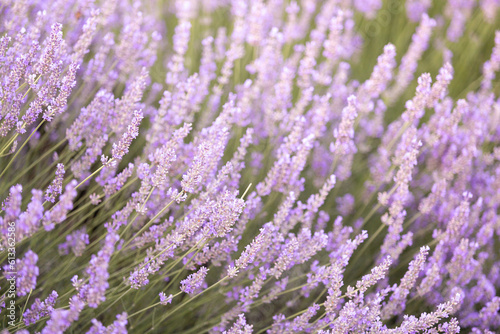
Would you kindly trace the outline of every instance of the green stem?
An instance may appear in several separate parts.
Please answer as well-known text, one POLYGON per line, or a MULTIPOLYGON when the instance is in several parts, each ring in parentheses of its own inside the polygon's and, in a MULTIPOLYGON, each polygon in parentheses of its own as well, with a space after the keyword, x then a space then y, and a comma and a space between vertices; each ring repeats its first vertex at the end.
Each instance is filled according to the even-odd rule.
MULTIPOLYGON (((40 123, 30 135, 24 142, 20 148, 18 149, 16 153, 11 159, 5 168, 0 175, 0 178, 4 175, 7 170, 12 164, 13 162, 20 153, 21 151, 25 146, 31 138, 36 132, 43 124, 45 121, 46 120, 42 120, 40 123)), ((0 154, 1 154, 4 152, 2 151, 0 154)), ((14 137, 17 137, 17 133, 16 136, 14 137)))

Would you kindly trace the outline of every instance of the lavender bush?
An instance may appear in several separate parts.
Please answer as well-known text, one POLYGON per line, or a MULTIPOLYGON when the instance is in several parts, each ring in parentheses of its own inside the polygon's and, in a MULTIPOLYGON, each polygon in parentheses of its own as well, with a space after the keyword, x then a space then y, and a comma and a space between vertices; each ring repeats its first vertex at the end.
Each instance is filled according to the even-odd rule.
POLYGON ((147 1, 3 0, 0 7, 0 237, 0 320, 4 333, 454 333, 499 333, 500 327, 500 82, 496 77, 500 69, 499 0, 383 0, 209 0, 147 1))

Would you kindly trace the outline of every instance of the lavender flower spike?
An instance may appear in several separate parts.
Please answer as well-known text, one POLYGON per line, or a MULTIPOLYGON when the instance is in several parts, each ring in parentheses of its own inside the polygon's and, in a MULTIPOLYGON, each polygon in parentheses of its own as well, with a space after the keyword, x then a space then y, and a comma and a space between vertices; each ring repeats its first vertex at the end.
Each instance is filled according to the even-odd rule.
POLYGON ((55 203, 57 196, 61 194, 62 190, 62 184, 65 173, 64 165, 60 162, 57 166, 56 176, 55 178, 49 186, 46 191, 45 200, 50 202, 55 203))
POLYGON ((189 294, 194 294, 198 292, 203 286, 204 284, 204 280, 209 270, 205 267, 200 267, 198 271, 195 273, 190 275, 185 279, 181 282, 181 291, 182 291, 189 294))
POLYGON ((30 309, 26 310, 23 316, 25 325, 27 326, 38 321, 39 319, 48 315, 54 310, 54 306, 56 302, 58 295, 56 291, 52 291, 50 295, 42 302, 38 297, 32 305, 30 309))
POLYGON ((133 139, 137 138, 139 131, 139 126, 143 118, 143 115, 141 110, 134 111, 134 116, 131 122, 126 131, 119 142, 113 144, 112 155, 113 159, 118 161, 122 159, 124 155, 128 152, 133 139))

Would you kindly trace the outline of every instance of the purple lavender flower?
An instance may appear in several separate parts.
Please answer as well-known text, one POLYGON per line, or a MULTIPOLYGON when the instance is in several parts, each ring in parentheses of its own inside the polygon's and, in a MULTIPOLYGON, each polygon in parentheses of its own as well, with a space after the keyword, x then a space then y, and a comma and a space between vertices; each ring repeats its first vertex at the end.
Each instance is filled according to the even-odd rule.
MULTIPOLYGON (((423 52, 427 49, 431 33, 436 24, 435 20, 431 19, 425 12, 421 17, 420 24, 412 38, 412 42, 408 49, 407 53, 403 56, 399 70, 395 80, 396 84, 387 94, 390 101, 394 101, 405 90, 412 79, 417 68, 418 61, 422 56, 423 52)), ((419 5, 424 7, 430 5, 430 2, 426 0, 425 1, 419 0, 407 4, 408 12, 410 7, 419 5)))
POLYGON ((63 41, 62 24, 58 23, 54 23, 51 28, 51 32, 47 44, 43 50, 42 55, 37 66, 37 73, 44 74, 48 73, 51 66, 55 59, 56 54, 58 50, 62 45, 63 41))
POLYGON ((119 239, 119 237, 113 229, 108 226, 108 233, 105 239, 104 244, 100 251, 92 256, 86 271, 89 278, 88 283, 78 288, 78 298, 86 302, 90 307, 95 308, 102 302, 105 300, 105 293, 109 285, 108 281, 109 275, 108 268, 110 259, 115 249, 115 244, 119 239))
POLYGON ((72 63, 69 67, 68 71, 62 81, 58 96, 55 99, 53 105, 48 107, 48 111, 43 116, 46 121, 51 121, 53 116, 62 113, 66 108, 67 104, 67 100, 72 90, 76 84, 75 77, 77 71, 79 67, 76 63, 72 63))
POLYGON ((221 196, 220 194, 216 201, 211 208, 211 213, 209 217, 209 225, 210 233, 215 236, 223 237, 231 230, 233 225, 240 215, 244 207, 244 201, 237 198, 235 193, 225 191, 221 196))
POLYGON ((65 188, 65 192, 61 196, 59 202, 50 210, 45 212, 43 219, 43 223, 45 230, 49 231, 53 229, 55 225, 64 221, 68 212, 73 209, 73 200, 77 194, 76 188, 77 184, 76 180, 72 180, 71 182, 67 184, 65 188))
POLYGON ((32 192, 32 198, 28 205, 27 210, 19 215, 16 225, 16 235, 19 241, 30 236, 38 230, 41 224, 42 219, 44 215, 43 199, 43 193, 41 190, 33 189, 32 192))
POLYGON ((85 248, 89 243, 89 237, 85 230, 86 229, 80 229, 66 236, 66 241, 58 246, 59 252, 61 254, 67 255, 70 251, 77 257, 82 255, 85 248))
POLYGON ((16 259, 14 267, 10 265, 6 265, 2 268, 6 273, 6 278, 9 279, 15 277, 16 283, 16 292, 18 297, 24 296, 28 294, 36 288, 37 280, 39 273, 39 267, 36 265, 38 261, 38 255, 31 250, 28 250, 22 259, 16 259))
POLYGON ((137 138, 139 131, 139 127, 140 123, 143 118, 143 115, 141 110, 134 111, 134 116, 127 130, 123 135, 121 139, 118 143, 113 143, 112 155, 113 159, 120 161, 126 153, 128 153, 131 144, 133 139, 137 138))
POLYGON ((500 68, 500 33, 498 30, 495 35, 495 46, 492 52, 490 60, 486 61, 483 66, 483 74, 484 78, 481 84, 481 88, 486 91, 491 88, 492 81, 495 76, 495 74, 500 68))
POLYGON ((90 195, 89 198, 92 205, 97 205, 101 202, 100 197, 100 196, 94 193, 90 195))
POLYGON ((166 83, 170 85, 178 83, 179 75, 183 73, 184 69, 184 56, 187 51, 191 27, 191 23, 183 20, 179 24, 176 28, 174 36, 174 49, 175 53, 168 65, 170 71, 167 76, 166 83))
POLYGON ((224 105, 222 114, 217 118, 209 128, 201 133, 206 137, 198 146, 195 154, 191 168, 183 175, 181 185, 184 191, 188 193, 193 193, 197 191, 204 175, 211 171, 222 155, 225 144, 229 135, 227 126, 230 118, 234 117, 234 114, 239 111, 234 105, 234 101, 232 99, 224 105))
POLYGON ((425 260, 429 252, 429 246, 425 246, 421 248, 419 253, 414 260, 410 263, 408 271, 405 274, 400 283, 395 290, 389 301, 382 310, 382 317, 387 319, 396 314, 400 309, 404 309, 406 302, 406 298, 409 294, 410 290, 415 284, 417 279, 420 272, 423 268, 425 260))
POLYGON ((64 165, 60 163, 60 164, 57 165, 56 176, 55 178, 49 186, 46 191, 45 200, 50 202, 55 203, 56 197, 61 194, 62 190, 62 185, 63 179, 65 174, 64 165))
POLYGON ((357 150, 353 141, 354 133, 354 124, 357 114, 356 105, 357 101, 355 96, 350 96, 348 99, 348 105, 342 111, 342 119, 340 124, 338 128, 334 130, 333 135, 336 140, 334 145, 333 142, 330 147, 330 151, 341 156, 348 153, 356 153, 357 150))
POLYGON ((38 298, 36 298, 34 303, 32 304, 30 309, 26 310, 23 316, 25 325, 27 326, 36 322, 41 318, 46 316, 50 314, 54 309, 54 308, 58 295, 56 291, 52 291, 50 295, 43 301, 38 298))
MULTIPOLYGON (((106 196, 108 197, 112 195, 121 189, 127 180, 129 178, 132 176, 134 169, 135 165, 129 162, 129 165, 116 176, 111 178, 111 177, 103 179, 102 183, 104 183, 104 191, 106 196)), ((93 198, 93 203, 97 202, 97 193, 93 198)), ((96 179, 99 183, 100 177, 96 179)), ((103 173, 105 170, 103 168, 103 173)), ((91 200, 92 202, 92 197, 91 200)))
POLYGON ((126 326, 127 326, 128 322, 127 317, 128 317, 126 312, 117 315, 115 321, 110 325, 106 327, 99 321, 95 319, 91 319, 92 326, 86 334, 96 334, 107 333, 120 334, 124 334, 128 333, 126 326))
POLYGON ((63 333, 70 327, 72 323, 78 320, 79 316, 85 305, 85 304, 78 296, 74 296, 70 298, 69 306, 69 310, 63 309, 56 309, 52 310, 50 314, 50 318, 41 332, 42 334, 63 333))
POLYGON ((201 288, 202 290, 205 284, 206 284, 204 280, 209 270, 205 267, 200 267, 198 271, 197 272, 190 275, 185 279, 181 281, 181 288, 180 286, 181 291, 190 294, 196 294, 201 288))
POLYGON ((166 305, 171 304, 173 296, 173 295, 166 296, 164 292, 159 292, 160 302, 162 305, 166 305))
POLYGON ((247 323, 243 313, 238 316, 238 319, 228 331, 224 331, 224 334, 249 334, 253 333, 253 326, 248 324, 247 323))
POLYGON ((77 62, 81 60, 85 54, 89 52, 88 49, 91 43, 93 38, 96 33, 98 21, 101 13, 99 9, 91 9, 90 16, 85 23, 82 29, 82 33, 79 37, 78 40, 73 48, 75 53, 72 55, 73 61, 77 62))
POLYGON ((2 244, 1 248, 4 249, 9 248, 9 244, 8 239, 9 233, 15 232, 15 229, 13 225, 21 212, 22 192, 22 186, 18 184, 19 185, 11 186, 8 197, 3 201, 2 205, 2 209, 5 213, 4 217, 0 217, 1 235, 2 244))
POLYGON ((382 1, 378 0, 354 0, 354 4, 358 10, 364 13, 368 18, 372 18, 375 17, 377 10, 379 10, 382 6, 382 1))
POLYGON ((405 5, 406 5, 406 9, 407 15, 409 19, 415 22, 418 22, 421 18, 423 14, 427 12, 428 9, 431 5, 433 3, 429 0, 408 0, 405 5))

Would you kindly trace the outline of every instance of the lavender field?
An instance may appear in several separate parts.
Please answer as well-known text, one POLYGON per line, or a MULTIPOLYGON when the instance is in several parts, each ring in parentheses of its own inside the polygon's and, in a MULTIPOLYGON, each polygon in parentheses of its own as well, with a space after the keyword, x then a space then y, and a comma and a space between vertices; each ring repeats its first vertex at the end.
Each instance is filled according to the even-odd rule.
POLYGON ((500 333, 500 0, 0 0, 0 333, 116 333, 226 333, 230 334, 333 333, 500 333))

